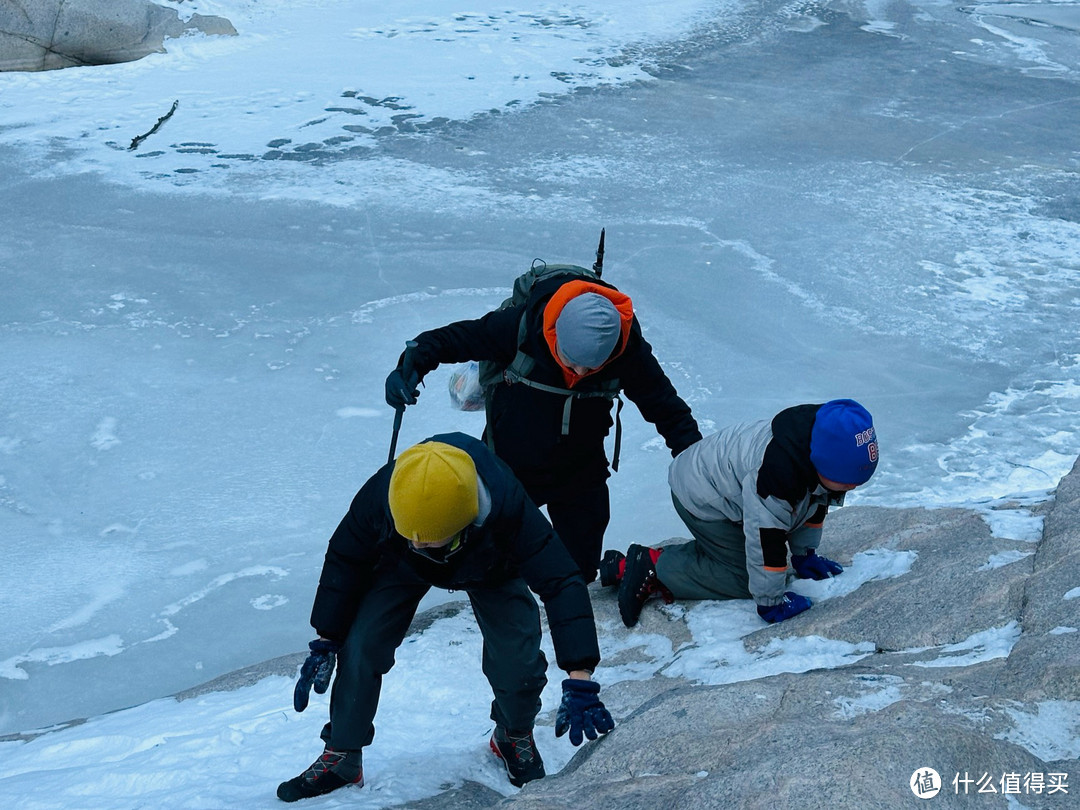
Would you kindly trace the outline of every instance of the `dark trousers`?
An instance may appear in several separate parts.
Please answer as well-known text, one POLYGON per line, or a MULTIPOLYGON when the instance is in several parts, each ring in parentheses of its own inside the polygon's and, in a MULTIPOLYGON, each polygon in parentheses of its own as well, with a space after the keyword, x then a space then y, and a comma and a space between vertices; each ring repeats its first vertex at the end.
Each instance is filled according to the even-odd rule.
MULTIPOLYGON (((394 666, 396 650, 404 638, 420 601, 431 586, 399 563, 380 567, 375 584, 364 598, 340 654, 330 700, 330 722, 323 728, 322 739, 334 749, 353 750, 369 746, 375 735, 374 723, 383 676, 394 666)), ((540 648, 541 637, 540 618, 536 602, 522 579, 517 578, 496 586, 466 590, 483 637, 482 669, 494 693, 490 718, 509 731, 531 731, 540 708, 540 695, 546 683, 547 660, 540 648)))
POLYGON ((745 538, 742 526, 726 520, 704 521, 690 514, 673 493, 672 498, 677 513, 691 533, 694 539, 687 543, 665 546, 656 564, 657 577, 676 599, 750 599, 746 559, 745 538))
POLYGON ((595 579, 602 552, 604 535, 610 519, 609 493, 606 480, 597 485, 586 489, 559 489, 526 487, 527 493, 537 506, 546 506, 553 527, 577 565, 587 585, 595 579))

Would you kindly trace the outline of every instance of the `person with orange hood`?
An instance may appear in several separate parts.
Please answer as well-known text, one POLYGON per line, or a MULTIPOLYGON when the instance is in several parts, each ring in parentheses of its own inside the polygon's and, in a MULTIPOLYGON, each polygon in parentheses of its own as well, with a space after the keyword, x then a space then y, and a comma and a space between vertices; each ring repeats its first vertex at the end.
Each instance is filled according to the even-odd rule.
MULTIPOLYGON (((610 512, 607 479, 610 474, 604 440, 613 425, 613 400, 623 393, 658 431, 675 457, 702 437, 691 411, 665 374, 642 333, 630 297, 598 278, 558 275, 538 278, 523 303, 503 307, 475 320, 460 321, 422 333, 411 342, 386 382, 386 400, 396 410, 416 402, 422 378, 442 363, 485 361, 506 369, 502 382, 489 387, 486 439, 498 457, 508 464, 535 504, 547 507, 551 522, 588 583, 595 580, 610 512)), ((615 454, 617 460, 619 439, 617 430, 615 454)))

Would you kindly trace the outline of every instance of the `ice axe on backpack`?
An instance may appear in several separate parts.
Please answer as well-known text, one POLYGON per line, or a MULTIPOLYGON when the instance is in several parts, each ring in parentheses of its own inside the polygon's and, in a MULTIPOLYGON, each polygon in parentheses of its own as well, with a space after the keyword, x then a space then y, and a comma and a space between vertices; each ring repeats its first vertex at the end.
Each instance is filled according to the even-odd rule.
POLYGON ((591 268, 598 278, 602 276, 605 242, 605 233, 606 229, 602 228, 598 247, 596 253, 596 260, 591 268))

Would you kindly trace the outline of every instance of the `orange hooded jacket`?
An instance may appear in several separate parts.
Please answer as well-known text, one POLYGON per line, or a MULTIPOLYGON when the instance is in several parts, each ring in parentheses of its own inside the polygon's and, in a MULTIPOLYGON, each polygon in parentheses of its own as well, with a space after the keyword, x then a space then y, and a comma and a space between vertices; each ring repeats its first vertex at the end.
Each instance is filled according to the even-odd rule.
POLYGON ((584 378, 600 370, 623 352, 629 336, 633 317, 633 306, 630 297, 615 289, 585 280, 573 280, 562 285, 549 300, 545 307, 543 317, 543 334, 550 352, 562 371, 567 387, 572 388, 584 378), (582 375, 577 374, 564 363, 557 349, 556 330, 556 322, 563 309, 570 300, 582 294, 591 292, 601 295, 612 302, 620 316, 620 335, 616 349, 602 365, 582 375))

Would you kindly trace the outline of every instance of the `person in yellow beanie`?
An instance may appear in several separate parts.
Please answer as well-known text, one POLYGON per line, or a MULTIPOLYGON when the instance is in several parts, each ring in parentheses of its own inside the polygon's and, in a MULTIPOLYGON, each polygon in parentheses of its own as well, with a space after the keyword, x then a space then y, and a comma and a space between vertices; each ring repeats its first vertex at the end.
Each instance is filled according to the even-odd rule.
POLYGON ((467 592, 484 640, 483 670, 493 690, 491 750, 502 762, 515 787, 546 775, 532 731, 547 678, 535 592, 544 604, 558 666, 567 673, 555 728, 557 737, 568 732, 574 746, 612 730, 614 722, 599 698, 599 685, 590 678, 600 658, 590 599, 578 567, 549 523, 508 468, 483 443, 461 433, 437 435, 403 452, 364 483, 330 540, 310 620, 319 637, 312 642, 294 691, 294 709, 305 710, 311 689, 325 693, 333 677, 329 721, 322 729, 324 751, 302 774, 279 785, 277 796, 287 802, 321 795, 348 785, 363 785, 362 749, 372 743, 382 677, 389 671, 422 597, 433 586, 467 592))

